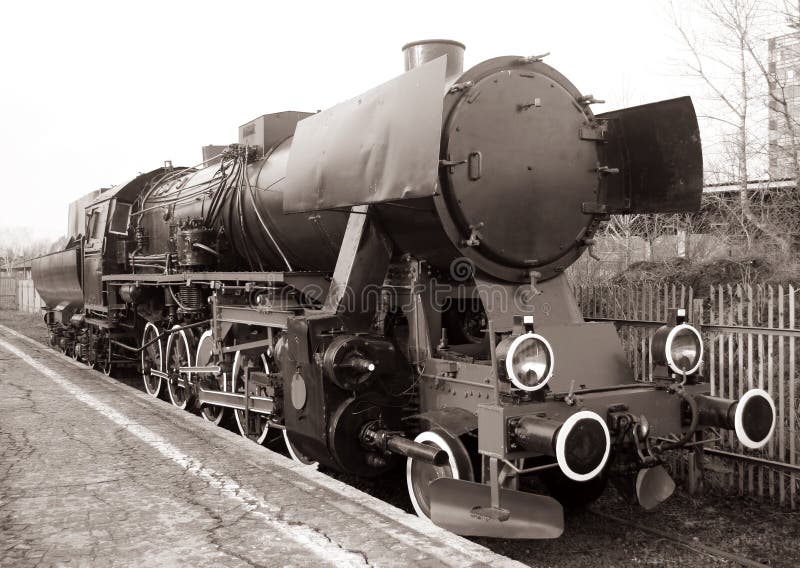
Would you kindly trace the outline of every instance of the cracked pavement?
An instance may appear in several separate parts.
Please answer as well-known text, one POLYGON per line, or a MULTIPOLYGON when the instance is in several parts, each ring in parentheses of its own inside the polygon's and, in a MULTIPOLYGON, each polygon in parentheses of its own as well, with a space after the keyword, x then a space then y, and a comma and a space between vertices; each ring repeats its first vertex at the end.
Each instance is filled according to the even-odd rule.
POLYGON ((72 566, 181 565, 204 566, 519 566, 515 562, 447 532, 309 468, 304 467, 213 425, 80 365, 0 325, 0 566, 72 566))

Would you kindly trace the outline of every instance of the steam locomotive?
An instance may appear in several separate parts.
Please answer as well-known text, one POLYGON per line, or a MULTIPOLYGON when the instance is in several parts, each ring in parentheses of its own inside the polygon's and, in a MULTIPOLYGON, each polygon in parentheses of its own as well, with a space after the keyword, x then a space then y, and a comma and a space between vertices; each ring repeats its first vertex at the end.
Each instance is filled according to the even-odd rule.
POLYGON ((52 346, 107 373, 122 365, 138 367, 147 391, 217 424, 231 416, 242 435, 263 444, 269 432, 280 432, 293 459, 367 477, 381 476, 404 463, 409 497, 416 513, 458 534, 551 539, 563 532, 563 508, 596 500, 610 480, 649 509, 670 496, 675 486, 663 463, 671 450, 703 443, 708 428, 733 429, 745 447, 762 448, 775 429, 775 407, 767 392, 753 388, 736 401, 713 397, 699 373, 704 345, 684 306, 675 306, 672 319, 658 331, 650 347, 657 374, 652 382, 635 381, 613 324, 583 321, 564 271, 590 247, 599 225, 612 214, 694 211, 702 190, 702 158, 696 115, 688 97, 594 115, 592 95, 584 95, 540 56, 493 58, 463 71, 463 44, 433 39, 404 46, 406 73, 359 96, 318 113, 286 112, 264 115, 240 127, 238 144, 204 148, 204 162, 194 167, 164 166, 74 203, 70 213, 71 239, 65 250, 34 260, 33 272, 52 346), (545 484, 550 496, 530 491, 545 484))

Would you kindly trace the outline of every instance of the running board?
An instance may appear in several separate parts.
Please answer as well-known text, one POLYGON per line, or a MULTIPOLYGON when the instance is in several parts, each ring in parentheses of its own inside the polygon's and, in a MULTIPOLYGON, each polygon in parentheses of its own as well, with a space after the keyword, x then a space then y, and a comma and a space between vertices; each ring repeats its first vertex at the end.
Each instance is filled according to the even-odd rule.
POLYGON ((222 371, 220 366, 190 366, 186 367, 179 367, 179 373, 184 374, 208 374, 219 375, 222 371))

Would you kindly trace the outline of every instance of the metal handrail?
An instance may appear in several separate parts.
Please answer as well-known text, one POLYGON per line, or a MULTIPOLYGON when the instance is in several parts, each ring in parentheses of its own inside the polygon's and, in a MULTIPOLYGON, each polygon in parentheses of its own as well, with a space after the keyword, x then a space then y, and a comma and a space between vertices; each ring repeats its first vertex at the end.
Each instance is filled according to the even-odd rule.
MULTIPOLYGON (((701 331, 707 331, 711 332, 718 331, 734 333, 750 333, 764 335, 780 335, 790 337, 800 337, 800 329, 773 327, 747 326, 735 326, 699 323, 701 324, 695 324, 701 331)), ((583 317, 587 321, 610 322, 622 325, 627 325, 635 327, 660 327, 668 323, 649 320, 626 319, 599 317, 583 317)))

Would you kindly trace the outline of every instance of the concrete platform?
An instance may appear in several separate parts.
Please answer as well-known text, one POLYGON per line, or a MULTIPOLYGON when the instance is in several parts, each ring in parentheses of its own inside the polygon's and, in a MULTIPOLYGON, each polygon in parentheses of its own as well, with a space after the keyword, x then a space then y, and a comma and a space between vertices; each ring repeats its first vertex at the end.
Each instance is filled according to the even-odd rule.
POLYGON ((445 531, 325 475, 258 446, 226 430, 93 371, 0 324, 0 566, 58 565, 71 566, 159 565, 230 566, 523 566, 483 547, 445 531))

